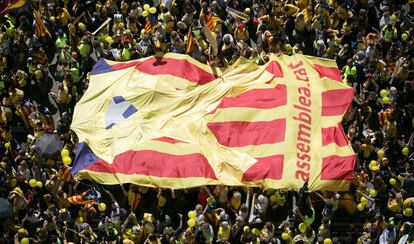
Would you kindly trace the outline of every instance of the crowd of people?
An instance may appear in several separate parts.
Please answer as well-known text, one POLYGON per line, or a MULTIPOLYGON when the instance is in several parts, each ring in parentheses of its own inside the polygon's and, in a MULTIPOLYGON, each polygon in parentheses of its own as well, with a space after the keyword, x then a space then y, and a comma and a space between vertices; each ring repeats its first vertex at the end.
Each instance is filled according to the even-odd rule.
POLYGON ((0 155, 0 197, 7 199, 12 207, 6 216, 1 215, 0 243, 296 243, 414 243, 414 153, 414 89, 414 1, 398 0, 213 0, 143 0, 139 1, 115 0, 33 0, 24 8, 1 17, 0 26, 0 155), (303 54, 336 60, 345 81, 356 90, 352 104, 343 120, 343 126, 358 159, 354 179, 348 192, 309 192, 306 185, 298 192, 269 189, 217 186, 180 190, 154 189, 135 185, 97 186, 90 182, 77 182, 70 176, 70 162, 43 157, 34 150, 34 143, 46 134, 57 134, 73 160, 76 143, 69 127, 74 107, 88 86, 89 73, 98 58, 125 61, 167 52, 186 54, 203 63, 222 68, 228 67, 241 56, 263 65, 271 54, 303 54), (71 204, 68 198, 92 189, 99 201, 81 205, 71 204))

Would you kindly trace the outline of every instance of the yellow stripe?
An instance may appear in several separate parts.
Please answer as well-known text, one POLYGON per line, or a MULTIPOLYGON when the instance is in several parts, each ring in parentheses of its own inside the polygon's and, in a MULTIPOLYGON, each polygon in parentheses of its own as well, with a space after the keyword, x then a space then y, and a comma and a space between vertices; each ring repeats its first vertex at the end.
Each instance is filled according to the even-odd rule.
POLYGON ((206 178, 190 177, 192 178, 171 178, 150 176, 140 175, 132 175, 117 173, 113 174, 109 173, 99 173, 87 170, 82 170, 77 174, 75 178, 82 179, 87 179, 109 185, 114 184, 119 184, 134 183, 139 182, 140 185, 150 187, 163 187, 168 186, 173 189, 185 189, 195 187, 202 185, 216 185, 221 183, 219 181, 206 178))
POLYGON ((241 147, 233 147, 231 148, 241 152, 246 153, 255 158, 259 158, 264 157, 281 154, 285 154, 284 153, 283 147, 284 148, 286 144, 285 142, 278 142, 280 143, 268 144, 256 145, 252 145, 241 147))

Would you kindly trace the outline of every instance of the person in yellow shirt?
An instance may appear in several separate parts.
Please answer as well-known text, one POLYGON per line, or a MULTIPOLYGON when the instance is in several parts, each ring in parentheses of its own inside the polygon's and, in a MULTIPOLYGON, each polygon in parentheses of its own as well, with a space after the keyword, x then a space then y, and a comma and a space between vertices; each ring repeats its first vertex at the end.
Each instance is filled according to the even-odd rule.
POLYGON ((218 232, 217 238, 218 240, 227 241, 229 240, 230 236, 231 229, 228 222, 227 221, 223 221, 220 226, 218 232))
POLYGON ((283 7, 283 11, 286 16, 289 17, 296 16, 299 12, 300 10, 301 9, 292 4, 285 4, 283 7))
POLYGON ((24 93, 23 91, 19 89, 14 87, 15 86, 10 86, 9 89, 9 94, 11 99, 11 103, 14 104, 16 104, 21 101, 24 97, 24 93))
POLYGON ((60 26, 65 27, 68 23, 71 17, 70 13, 68 11, 66 8, 58 8, 58 17, 57 15, 58 22, 60 26))

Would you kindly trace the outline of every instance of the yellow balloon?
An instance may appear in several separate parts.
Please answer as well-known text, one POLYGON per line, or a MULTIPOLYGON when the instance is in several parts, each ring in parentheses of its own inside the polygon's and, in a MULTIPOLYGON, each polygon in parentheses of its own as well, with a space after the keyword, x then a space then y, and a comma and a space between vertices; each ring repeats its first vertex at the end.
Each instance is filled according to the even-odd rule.
POLYGON ((363 211, 365 208, 365 206, 361 203, 360 202, 357 206, 357 208, 359 211, 363 211))
POLYGON ((148 15, 148 11, 144 10, 141 14, 143 17, 147 17, 148 15))
POLYGON ((324 238, 324 244, 332 244, 333 243, 331 239, 330 238, 326 238, 325 240, 324 238))
POLYGON ((290 238, 290 234, 286 232, 283 232, 281 236, 283 240, 289 240, 290 238))
POLYGON ((380 92, 381 97, 383 98, 387 96, 388 95, 388 91, 384 89, 383 88, 380 92))
POLYGON ((42 188, 43 187, 43 183, 41 181, 37 181, 36 183, 37 187, 42 188))
POLYGON ((377 151, 377 156, 380 158, 384 157, 385 153, 382 149, 381 149, 377 151))
POLYGON ((147 4, 146 3, 143 7, 143 9, 148 11, 150 8, 151 7, 147 4))
POLYGON ((307 228, 307 225, 304 223, 300 223, 298 227, 298 228, 301 233, 305 233, 307 228))
POLYGON ((371 189, 369 195, 372 197, 376 197, 378 193, 377 192, 375 189, 371 189))
POLYGON ((192 218, 188 220, 187 223, 189 227, 194 227, 196 224, 196 220, 193 218, 192 218))
POLYGON ((391 101, 389 97, 383 97, 383 103, 386 104, 390 104, 391 101))
POLYGON ((62 148, 61 154, 62 158, 68 157, 70 153, 68 149, 64 148, 63 150, 62 148))
POLYGON ((70 157, 66 157, 61 160, 67 165, 70 165, 72 163, 72 159, 70 157))
POLYGON ((195 211, 193 210, 188 212, 188 217, 191 219, 195 219, 197 215, 195 211))
POLYGON ((368 205, 368 201, 363 195, 360 200, 361 203, 365 206, 367 203, 368 205))
POLYGON ((408 35, 405 31, 401 36, 401 38, 404 42, 405 41, 408 39, 408 35))
POLYGON ((29 181, 29 185, 32 187, 36 187, 37 186, 37 182, 36 179, 30 179, 29 181))
POLYGON ((22 238, 20 242, 22 244, 29 244, 30 242, 28 238, 22 238))
POLYGON ((413 205, 412 204, 414 198, 412 197, 408 198, 406 198, 403 202, 403 209, 409 208, 413 205))
POLYGON ((413 214, 413 209, 411 208, 407 208, 403 210, 403 214, 408 217, 411 217, 413 214))
POLYGON ((83 31, 84 29, 85 31, 86 27, 84 23, 79 23, 78 26, 79 29, 83 31))
POLYGON ((155 7, 151 7, 149 10, 149 13, 154 14, 158 11, 157 10, 155 7))
POLYGON ((106 204, 104 203, 99 203, 98 206, 98 210, 102 212, 106 210, 106 204))
POLYGON ((390 185, 394 186, 394 184, 395 186, 397 182, 396 179, 392 178, 389 180, 390 185))
POLYGON ((409 152, 409 148, 408 147, 404 147, 402 150, 402 154, 405 156, 408 156, 409 152))

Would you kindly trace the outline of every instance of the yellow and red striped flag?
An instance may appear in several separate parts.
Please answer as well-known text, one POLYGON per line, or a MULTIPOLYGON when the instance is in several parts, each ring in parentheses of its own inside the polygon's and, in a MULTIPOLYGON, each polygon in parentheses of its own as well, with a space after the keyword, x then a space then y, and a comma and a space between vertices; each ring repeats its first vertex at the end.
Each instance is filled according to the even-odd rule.
POLYGON ((0 15, 5 15, 10 12, 16 10, 18 10, 26 6, 27 2, 27 0, 4 0, 2 5, 0 9, 0 15))
POLYGON ((215 23, 222 20, 218 17, 213 15, 211 11, 210 11, 206 14, 202 11, 201 10, 200 17, 200 18, 203 22, 208 28, 211 31, 213 31, 215 26, 215 23))
POLYGON ((186 52, 187 54, 191 54, 193 52, 194 44, 194 39, 192 31, 192 26, 190 26, 187 36, 187 47, 186 52))
POLYGON ((78 195, 75 195, 67 198, 68 201, 72 204, 77 205, 94 204, 98 204, 99 199, 101 194, 94 189, 92 188, 78 195))
POLYGON ((272 56, 267 64, 258 67, 253 61, 242 60, 224 72, 200 63, 186 55, 166 54, 162 57, 150 57, 125 63, 100 60, 91 72, 91 80, 88 89, 75 108, 72 126, 80 140, 71 174, 80 179, 89 179, 101 184, 135 183, 141 185, 165 188, 185 188, 216 184, 239 186, 262 186, 269 188, 298 189, 307 181, 311 190, 346 190, 353 178, 355 155, 346 137, 340 122, 353 97, 354 90, 342 82, 339 71, 334 62, 300 55, 288 56, 272 56))
POLYGON ((47 35, 50 37, 50 34, 43 21, 41 18, 41 14, 35 11, 33 14, 35 22, 35 32, 36 36, 41 37, 43 37, 47 35))

